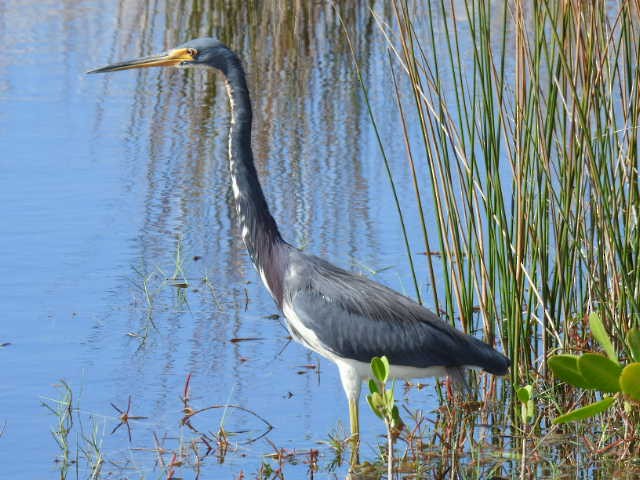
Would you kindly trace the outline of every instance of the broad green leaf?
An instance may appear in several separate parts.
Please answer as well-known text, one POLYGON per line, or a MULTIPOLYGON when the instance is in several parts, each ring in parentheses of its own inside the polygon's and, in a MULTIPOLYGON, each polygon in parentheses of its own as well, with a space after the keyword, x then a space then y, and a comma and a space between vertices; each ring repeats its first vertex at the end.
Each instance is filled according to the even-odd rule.
POLYGON ((390 364, 388 359, 384 354, 380 359, 383 364, 385 377, 383 381, 383 383, 387 381, 390 374, 390 364))
POLYGON ((379 418, 383 418, 381 413, 374 402, 373 395, 374 394, 370 395, 366 395, 368 396, 366 397, 371 409, 379 418))
POLYGON ((533 410, 528 408, 528 402, 526 403, 521 403, 521 419, 522 423, 529 423, 531 420, 533 416, 533 410))
POLYGON ((589 385, 582 376, 578 367, 578 357, 574 355, 565 354, 563 355, 554 355, 548 359, 548 365, 549 367, 557 378, 574 386, 582 388, 589 388, 589 385))
POLYGON ((376 379, 382 383, 384 383, 387 381, 389 373, 389 364, 386 355, 382 357, 374 357, 371 361, 371 367, 373 374, 376 379))
POLYGON ((533 418, 534 414, 533 389, 532 385, 527 385, 517 389, 516 394, 518 399, 521 403, 521 418, 524 424, 533 418))
POLYGON ((578 368, 583 378, 588 384, 588 388, 597 390, 603 392, 614 393, 620 391, 620 386, 619 379, 622 369, 618 364, 609 359, 598 354, 587 353, 579 357, 578 362, 578 368))
POLYGON ((615 350, 610 338, 605 329, 600 317, 597 313, 591 313, 589 316, 589 322, 592 335, 597 340, 609 358, 609 359, 618 364, 618 358, 615 350))
POLYGON ((611 406, 615 399, 614 397, 606 397, 599 401, 564 414, 553 420, 553 424, 559 424, 582 420, 596 415, 604 411, 611 406))
POLYGON ((640 361, 635 363, 632 363, 626 366, 623 370, 619 380, 622 391, 632 399, 640 402, 640 361))
POLYGON ((391 415, 393 420, 397 423, 400 423, 401 421, 399 414, 399 411, 398 407, 394 405, 392 409, 391 415))
POLYGON ((371 368, 373 375, 375 379, 381 382, 384 382, 384 366, 382 362, 379 357, 374 357, 371 361, 371 368))
POLYGON ((394 403, 394 394, 393 390, 389 389, 384 392, 385 401, 385 405, 389 410, 393 407, 394 403))
POLYGON ((535 405, 533 399, 533 395, 526 404, 527 410, 527 419, 531 420, 534 416, 535 410, 535 405))
POLYGON ((373 394, 367 395, 367 399, 371 407, 374 411, 380 418, 384 418, 385 406, 385 400, 382 394, 378 393, 371 393, 373 394))
POLYGON ((391 414, 392 425, 394 428, 398 428, 402 426, 403 422, 400 417, 398 407, 394 405, 392 409, 391 414))
POLYGON ((629 348, 631 352, 632 357, 635 362, 640 362, 640 329, 634 327, 627 332, 626 339, 629 348))
POLYGON ((370 393, 379 393, 378 385, 375 379, 370 379, 369 380, 368 384, 370 393))
POLYGON ((526 386, 517 388, 516 393, 518 399, 521 403, 525 403, 529 401, 532 397, 532 388, 531 384, 526 386))

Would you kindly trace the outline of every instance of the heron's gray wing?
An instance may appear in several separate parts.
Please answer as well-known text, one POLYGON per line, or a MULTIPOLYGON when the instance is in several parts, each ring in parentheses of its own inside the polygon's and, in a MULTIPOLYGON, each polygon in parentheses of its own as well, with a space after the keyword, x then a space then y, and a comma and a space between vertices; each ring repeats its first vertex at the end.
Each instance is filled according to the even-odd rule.
POLYGON ((476 366, 496 374, 505 374, 510 363, 507 358, 482 341, 458 331, 437 317, 434 313, 402 295, 367 278, 344 271, 316 257, 304 256, 307 263, 304 274, 305 282, 291 292, 288 301, 298 320, 305 327, 313 331, 324 348, 339 356, 368 363, 375 356, 386 355, 392 364, 424 368, 435 366, 455 367, 464 366, 476 366))

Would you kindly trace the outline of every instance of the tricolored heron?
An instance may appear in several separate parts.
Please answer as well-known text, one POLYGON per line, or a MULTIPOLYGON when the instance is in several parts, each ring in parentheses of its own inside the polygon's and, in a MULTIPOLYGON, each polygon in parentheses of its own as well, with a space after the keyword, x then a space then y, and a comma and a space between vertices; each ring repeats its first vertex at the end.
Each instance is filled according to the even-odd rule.
POLYGON ((374 281, 339 268, 320 258, 304 253, 284 241, 270 212, 255 169, 251 144, 252 110, 244 71, 239 57, 217 39, 200 37, 161 54, 125 61, 93 70, 87 73, 102 73, 155 66, 206 67, 218 70, 224 74, 231 110, 228 143, 229 168, 234 199, 244 243, 265 286, 283 313, 291 336, 303 345, 335 363, 348 400, 351 430, 357 448, 359 435, 358 404, 362 381, 369 377, 371 358, 386 355, 390 362, 391 377, 416 378, 448 375, 460 379, 465 368, 478 368, 496 375, 505 375, 510 365, 509 359, 485 343, 452 327, 432 312, 408 298, 374 281))

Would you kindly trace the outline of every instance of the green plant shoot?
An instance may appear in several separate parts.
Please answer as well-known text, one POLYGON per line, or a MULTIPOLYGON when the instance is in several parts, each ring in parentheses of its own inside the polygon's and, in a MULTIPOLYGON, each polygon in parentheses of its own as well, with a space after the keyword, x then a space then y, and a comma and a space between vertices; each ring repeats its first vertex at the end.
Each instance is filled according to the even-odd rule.
POLYGON ((535 413, 535 407, 533 397, 533 385, 525 385, 527 386, 516 388, 516 395, 520 403, 521 407, 521 420, 523 424, 529 424, 533 420, 535 413))
POLYGON ((390 365, 386 356, 372 358, 370 366, 373 378, 369 380, 368 384, 370 393, 367 396, 367 400, 372 410, 377 416, 383 420, 387 429, 388 449, 388 478, 393 479, 393 446, 398 433, 403 428, 403 423, 399 415, 399 411, 395 401, 393 383, 390 389, 385 388, 390 375, 390 365))

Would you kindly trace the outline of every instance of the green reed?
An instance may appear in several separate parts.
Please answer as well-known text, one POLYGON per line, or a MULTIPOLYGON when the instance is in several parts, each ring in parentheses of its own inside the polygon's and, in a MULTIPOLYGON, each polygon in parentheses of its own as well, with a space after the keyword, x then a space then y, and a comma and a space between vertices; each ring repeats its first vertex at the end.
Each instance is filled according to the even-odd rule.
POLYGON ((481 328, 489 342, 498 338, 513 361, 512 378, 526 381, 530 371, 543 361, 547 353, 586 341, 584 314, 598 310, 616 342, 624 349, 624 333, 638 322, 640 231, 638 227, 639 199, 637 147, 640 110, 638 59, 640 40, 638 5, 628 0, 615 3, 548 0, 537 2, 485 2, 476 0, 427 2, 425 21, 406 0, 392 2, 396 25, 378 24, 387 38, 395 91, 420 220, 430 276, 438 269, 443 277, 434 286, 433 303, 469 331, 481 328), (425 213, 429 202, 435 207, 432 220, 425 213), (417 168, 415 159, 425 159, 425 169, 417 168))

